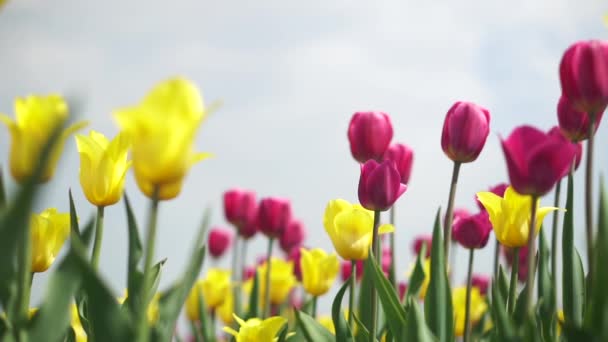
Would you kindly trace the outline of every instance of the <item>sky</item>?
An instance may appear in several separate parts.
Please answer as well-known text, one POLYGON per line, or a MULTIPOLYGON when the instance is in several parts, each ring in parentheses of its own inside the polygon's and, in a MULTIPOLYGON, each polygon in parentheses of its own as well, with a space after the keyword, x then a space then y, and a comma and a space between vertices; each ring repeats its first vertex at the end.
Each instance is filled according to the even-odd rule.
MULTIPOLYGON (((602 18, 608 11, 606 2, 562 0, 492 2, 476 1, 442 2, 390 1, 255 1, 159 1, 10 0, 0 13, 0 112, 12 115, 14 97, 57 92, 83 99, 83 110, 71 115, 91 121, 89 127, 112 137, 118 132, 111 115, 112 110, 137 103, 154 84, 174 76, 184 76, 197 84, 207 104, 220 100, 223 105, 202 124, 196 142, 197 150, 214 153, 214 157, 192 167, 179 198, 161 203, 156 258, 167 258, 160 287, 168 286, 181 274, 192 250, 191 244, 206 207, 211 207, 213 225, 224 225, 221 196, 230 187, 253 189, 261 196, 281 196, 291 198, 295 214, 308 228, 307 245, 332 250, 332 245, 321 224, 325 205, 330 199, 343 198, 356 203, 359 167, 350 154, 345 130, 354 111, 377 110, 390 114, 394 128, 394 141, 409 144, 415 151, 413 172, 408 190, 396 204, 397 275, 402 281, 413 258, 410 241, 418 234, 430 234, 436 209, 446 206, 452 164, 440 148, 441 128, 446 112, 456 100, 472 101, 490 109, 492 130, 478 160, 462 167, 455 205, 475 211, 474 193, 509 179, 499 141, 519 125, 528 124, 547 130, 557 124, 556 107, 560 92, 558 66, 564 50, 577 40, 608 37, 602 18)), ((119 296, 126 285, 127 233, 123 202, 106 209, 106 225, 100 264, 103 277, 119 296)), ((37 208, 53 207, 68 212, 67 189, 72 188, 79 216, 86 219, 96 211, 83 196, 78 180, 78 156, 73 138, 66 145, 56 177, 43 187, 44 195, 37 208)), ((576 245, 585 259, 582 195, 583 172, 577 172, 576 245)), ((141 226, 144 224, 149 200, 139 192, 130 172, 126 188, 141 226)), ((597 132, 596 175, 607 170, 608 128, 603 125, 597 132)), ((491 273, 493 249, 492 243, 476 254, 475 272, 491 273)), ((458 249, 453 282, 464 284, 466 252, 458 249)), ((8 163, 9 133, 0 128, 0 165, 8 163)), ((35 305, 43 295, 47 274, 35 277, 32 300, 35 305)), ((257 236, 249 248, 249 261, 264 253, 266 240, 257 236)), ((205 269, 214 266, 229 267, 229 256, 219 261, 206 261, 205 269)), ((330 294, 319 307, 329 313, 330 294)), ((553 203, 552 193, 541 200, 545 206, 553 203)), ((13 193, 17 186, 12 182, 8 187, 13 193)))

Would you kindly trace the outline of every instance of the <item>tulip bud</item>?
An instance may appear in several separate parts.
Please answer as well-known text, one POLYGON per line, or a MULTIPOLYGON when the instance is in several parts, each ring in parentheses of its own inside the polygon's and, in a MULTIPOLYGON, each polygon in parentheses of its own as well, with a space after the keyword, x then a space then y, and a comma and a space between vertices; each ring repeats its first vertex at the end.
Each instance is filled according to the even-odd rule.
POLYGON ((261 200, 258 208, 257 219, 257 223, 259 230, 269 238, 279 238, 284 230, 285 230, 291 219, 291 205, 289 200, 276 197, 269 197, 261 200))
POLYGON ((471 162, 476 160, 484 146, 489 133, 490 115, 488 110, 471 102, 462 102, 458 101, 449 109, 444 122, 441 143, 442 148, 445 154, 453 161, 463 163, 471 162))
MULTIPOLYGON (((490 191, 498 196, 503 197, 505 192, 509 185, 505 183, 500 183, 489 189, 489 193, 490 191)), ((475 200, 480 210, 486 210, 482 203, 481 203, 477 197, 478 196, 475 196, 475 200)))
MULTIPOLYGON (((341 278, 343 282, 344 282, 348 281, 352 273, 352 265, 350 261, 343 261, 341 265, 341 278)), ((356 279, 357 281, 361 280, 361 278, 363 274, 363 262, 362 260, 358 260, 355 264, 356 270, 356 279)))
MULTIPOLYGON (((559 126, 563 134, 571 141, 575 143, 581 141, 588 139, 588 130, 590 122, 589 115, 585 112, 577 111, 566 97, 561 96, 558 105, 557 110, 559 126)), ((603 115, 603 110, 595 114, 594 132, 597 131, 603 115)))
MULTIPOLYGON (((239 234, 244 235, 241 231, 247 227, 249 228, 254 227, 257 214, 257 207, 255 192, 238 189, 237 188, 226 191, 223 196, 224 206, 224 213, 226 220, 235 226, 239 230, 239 234)), ((251 233, 251 229, 246 233, 251 233)), ((255 229, 253 233, 255 234, 255 229)))
POLYGON ((472 285, 473 286, 478 288, 480 293, 485 296, 487 292, 489 286, 490 278, 487 276, 474 274, 471 279, 472 285))
POLYGON ((492 226, 490 222, 488 213, 485 211, 481 211, 480 213, 459 219, 455 225, 454 224, 453 233, 454 239, 460 243, 464 247, 470 249, 479 249, 485 247, 488 241, 489 235, 492 230, 492 226))
POLYGON ((301 246, 306 236, 306 230, 301 220, 292 219, 287 226, 280 236, 279 241, 281 249, 286 253, 288 253, 293 249, 301 246))
POLYGON ((287 260, 293 262, 294 268, 293 270, 296 277, 298 281, 302 281, 302 271, 300 262, 301 258, 301 249, 299 248, 292 248, 288 255, 287 260))
POLYGON ((412 247, 414 254, 418 255, 419 254, 421 250, 423 245, 426 245, 426 254, 425 258, 429 258, 431 253, 432 240, 432 236, 430 235, 418 235, 420 236, 416 237, 412 245, 412 247))
POLYGON ((209 251, 212 257, 217 258, 221 257, 229 248, 231 245, 234 235, 233 231, 226 228, 218 227, 211 229, 208 236, 208 243, 209 251))
MULTIPOLYGON (((453 212, 452 229, 452 237, 451 235, 452 242, 456 242, 453 232, 453 230, 457 222, 462 218, 470 216, 471 214, 468 209, 464 208, 455 208, 453 212)), ((445 217, 444 220, 445 222, 445 217)))
POLYGON ((356 112, 351 119, 348 130, 348 137, 352 156, 360 163, 364 163, 371 159, 373 159, 379 162, 382 161, 383 156, 388 147, 393 135, 393 130, 390 118, 386 113, 380 112, 356 112))
POLYGON ((394 162, 395 166, 401 177, 401 183, 405 184, 407 185, 409 181, 413 164, 413 160, 414 154, 412 149, 406 145, 396 143, 398 144, 392 144, 387 150, 384 156, 384 160, 390 160, 394 162))
POLYGON ((387 211, 406 190, 406 185, 402 184, 400 180, 400 176, 393 162, 387 160, 379 164, 375 160, 370 160, 362 165, 358 188, 358 195, 361 205, 368 210, 377 211, 387 211))
POLYGON ((560 65, 560 77, 562 93, 572 104, 575 109, 582 112, 586 112, 592 115, 596 115, 604 110, 608 102, 608 42, 597 40, 591 40, 576 42, 567 49, 562 58, 560 65))
MULTIPOLYGON (((582 158, 583 147, 582 142, 575 143, 571 143, 571 141, 566 137, 559 127, 555 126, 549 130, 548 135, 556 138, 562 140, 564 144, 569 143, 574 147, 575 157, 574 163, 575 165, 575 170, 577 170, 581 162, 582 158)), ((569 173, 569 168, 568 168, 561 178, 566 177, 569 173)))

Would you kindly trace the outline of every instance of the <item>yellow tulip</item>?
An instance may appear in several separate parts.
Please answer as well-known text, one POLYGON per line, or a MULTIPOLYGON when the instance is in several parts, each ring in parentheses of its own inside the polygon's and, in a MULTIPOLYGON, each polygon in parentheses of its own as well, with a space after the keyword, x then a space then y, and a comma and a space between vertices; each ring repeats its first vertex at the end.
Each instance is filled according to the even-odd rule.
MULTIPOLYGON (((463 336, 465 325, 466 295, 466 287, 457 287, 452 292, 452 296, 454 315, 454 327, 456 336, 463 336)), ((471 291, 470 314, 471 327, 472 326, 479 322, 487 310, 488 306, 484 298, 477 287, 472 287, 471 291)))
MULTIPOLYGON (((68 107, 65 101, 58 95, 50 95, 45 97, 41 96, 31 96, 24 98, 16 98, 15 103, 15 120, 4 114, 0 114, 0 121, 8 127, 11 135, 10 170, 14 179, 20 183, 31 177, 40 159, 42 150, 48 143, 53 132, 64 124, 68 117, 68 107)), ((66 139, 71 134, 85 126, 87 122, 78 122, 64 129, 51 151, 39 182, 45 182, 51 179, 54 173, 66 139)))
POLYGON ((283 326, 287 323, 287 319, 282 317, 276 316, 263 320, 258 318, 254 318, 244 321, 236 315, 234 315, 235 320, 239 323, 239 332, 229 327, 224 327, 223 331, 235 337, 236 342, 271 342, 279 340, 276 336, 283 326))
POLYGON ((200 319, 199 314, 199 306, 200 296, 202 295, 208 310, 214 310, 222 304, 229 294, 231 290, 230 277, 230 271, 218 269, 210 269, 207 273, 205 278, 197 281, 193 287, 189 295, 186 300, 186 314, 191 321, 196 321, 200 319))
MULTIPOLYGON (((325 229, 329 236, 337 252, 343 259, 350 260, 362 260, 367 259, 369 250, 372 242, 373 224, 374 223, 373 212, 365 209, 359 205, 354 205, 342 199, 337 199, 329 202, 326 208, 323 221, 325 229)), ((387 224, 379 226, 379 234, 388 233, 394 231, 394 226, 387 224)))
POLYGON ((558 318, 557 325, 557 332, 558 336, 561 336, 562 328, 563 325, 565 321, 564 311, 560 309, 560 310, 557 311, 557 320, 558 318))
POLYGON ((302 281, 304 289, 310 294, 314 296, 319 296, 325 294, 329 290, 335 279, 339 271, 340 266, 337 256, 334 254, 329 255, 321 249, 307 250, 301 247, 301 258, 300 260, 302 272, 302 281))
POLYGON ((234 300, 232 292, 228 292, 228 295, 220 306, 218 306, 216 311, 221 320, 227 325, 231 325, 234 321, 233 315, 234 311, 234 300))
POLYGON ((324 327, 334 335, 335 335, 335 327, 333 323, 333 320, 331 316, 325 315, 326 316, 321 316, 317 318, 317 321, 324 327))
MULTIPOLYGON (((493 227, 496 237, 502 245, 512 248, 524 247, 528 243, 531 209, 531 196, 523 195, 518 194, 510 185, 504 193, 504 198, 497 195, 491 192, 481 192, 477 193, 477 197, 486 209, 493 227)), ((550 212, 559 209, 555 207, 543 207, 539 208, 539 199, 536 205, 536 220, 535 235, 539 231, 545 216, 550 212)))
MULTIPOLYGON (((271 259, 270 290, 270 300, 272 304, 280 304, 284 302, 292 289, 296 285, 297 281, 293 272, 294 266, 292 262, 273 257, 271 259)), ((262 303, 265 303, 266 280, 267 266, 267 262, 264 262, 258 269, 259 286, 262 303)))
POLYGON ((70 217, 69 213, 58 213, 56 208, 49 208, 38 214, 33 214, 30 221, 32 252, 32 272, 44 272, 51 266, 68 236, 70 232, 70 217))
POLYGON ((122 130, 126 133, 132 144, 132 155, 135 178, 140 189, 147 197, 153 197, 154 189, 158 187, 158 198, 164 200, 172 199, 180 193, 183 181, 188 171, 192 165, 208 157, 208 154, 194 152, 194 141, 196 133, 206 114, 202 99, 196 86, 189 81, 181 78, 173 78, 156 85, 147 95, 139 105, 115 111, 114 116, 122 130))
POLYGON ((77 147, 80 155, 80 183, 84 193, 89 202, 94 205, 103 207, 114 204, 119 201, 122 195, 127 171, 131 163, 127 160, 129 145, 128 140, 124 134, 117 135, 111 142, 102 134, 92 130, 88 136, 76 134, 77 147))
POLYGON ((75 336, 75 341, 78 342, 85 342, 88 340, 87 335, 81 323, 76 304, 72 304, 71 309, 71 326, 74 332, 75 336))

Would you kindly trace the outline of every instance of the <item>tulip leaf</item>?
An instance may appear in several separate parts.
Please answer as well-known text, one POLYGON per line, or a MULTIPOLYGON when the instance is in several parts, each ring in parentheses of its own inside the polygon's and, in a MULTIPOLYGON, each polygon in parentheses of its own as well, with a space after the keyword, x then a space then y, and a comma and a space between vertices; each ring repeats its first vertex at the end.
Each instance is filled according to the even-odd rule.
POLYGON ((361 321, 356 313, 353 313, 353 318, 358 328, 357 327, 357 332, 355 335, 355 340, 358 342, 368 342, 369 340, 369 336, 370 334, 368 330, 361 321))
POLYGON ((528 317, 529 319, 525 301, 526 299, 527 283, 519 293, 516 297, 516 301, 514 311, 512 315, 513 320, 517 326, 521 326, 528 317))
POLYGON ((198 297, 199 301, 198 309, 199 309, 200 326, 200 330, 203 341, 208 341, 210 342, 215 341, 215 332, 210 320, 209 319, 207 314, 208 312, 204 298, 201 292, 198 297))
POLYGON ((334 335, 312 317, 304 312, 299 310, 294 310, 298 324, 305 337, 308 342, 331 342, 335 341, 334 335))
MULTIPOLYGON (((502 265, 499 266, 498 279, 498 290, 500 294, 502 299, 506 300, 508 298, 509 284, 508 278, 506 273, 502 265)), ((502 304, 506 306, 506 302, 502 302, 504 303, 502 304)))
POLYGON ((452 300, 447 274, 447 268, 444 251, 440 222, 440 210, 438 210, 435 219, 431 251, 430 278, 430 283, 425 298, 425 304, 424 308, 426 321, 429 327, 434 334, 440 341, 452 341, 454 332, 452 300))
POLYGON ((423 256, 426 256, 426 244, 422 244, 422 246, 417 256, 415 263, 414 268, 411 274, 406 292, 406 297, 414 297, 418 296, 420 290, 424 282, 426 276, 424 271, 423 262, 423 256))
POLYGON ((256 269, 256 272, 254 273, 252 289, 249 299, 249 309, 247 314, 245 320, 257 317, 259 317, 259 273, 256 269))
POLYGON ((286 342, 288 333, 288 326, 286 323, 281 330, 279 332, 278 337, 278 341, 276 342, 286 342))
POLYGON ((507 313, 505 302, 506 302, 506 295, 502 294, 499 289, 499 285, 492 281, 491 287, 492 293, 492 300, 491 304, 492 314, 493 320, 496 327, 496 333, 499 341, 512 341, 515 339, 513 325, 507 313))
MULTIPOLYGON (((342 303, 345 292, 349 289, 350 281, 346 281, 341 287, 336 295, 332 305, 332 318, 336 333, 336 339, 340 341, 347 341, 352 339, 352 334, 349 326, 346 320, 345 320, 342 308, 342 303)), ((351 272, 351 278, 353 275, 351 272)))
POLYGON ((372 275, 368 272, 363 271, 362 274, 359 287, 358 310, 359 318, 363 324, 368 330, 371 326, 372 319, 371 300, 370 300, 372 291, 374 291, 373 284, 372 275))
POLYGON ((538 289, 538 311, 537 320, 540 324, 542 333, 545 337, 545 340, 550 341, 555 340, 551 337, 555 331, 552 327, 555 315, 555 307, 553 303, 552 293, 553 293, 551 278, 549 271, 550 258, 550 254, 549 250, 543 229, 541 228, 539 236, 539 249, 538 276, 539 280, 538 289))
POLYGON ((4 183, 3 174, 1 167, 0 170, 0 210, 2 210, 5 208, 6 204, 6 195, 4 183))
POLYGON ((412 297, 408 297, 407 299, 409 309, 407 315, 407 321, 404 327, 402 335, 397 335, 398 337, 397 341, 408 341, 431 342, 436 340, 426 324, 422 313, 418 304, 412 297))
POLYGON ((576 259, 577 255, 574 245, 574 228, 573 177, 571 173, 568 178, 568 185, 566 205, 566 211, 563 224, 562 247, 562 251, 563 275, 562 279, 563 283, 563 295, 562 299, 564 307, 564 315, 565 321, 569 324, 577 327, 581 325, 582 321, 584 297, 584 285, 581 280, 582 274, 582 269, 576 259))
POLYGON ((138 270, 137 266, 143 254, 142 244, 139 236, 137 223, 127 194, 124 193, 124 200, 127 219, 128 237, 128 249, 127 282, 127 287, 130 299, 128 297, 125 303, 134 316, 139 308, 137 304, 137 300, 141 291, 140 287, 143 279, 143 273, 138 270))

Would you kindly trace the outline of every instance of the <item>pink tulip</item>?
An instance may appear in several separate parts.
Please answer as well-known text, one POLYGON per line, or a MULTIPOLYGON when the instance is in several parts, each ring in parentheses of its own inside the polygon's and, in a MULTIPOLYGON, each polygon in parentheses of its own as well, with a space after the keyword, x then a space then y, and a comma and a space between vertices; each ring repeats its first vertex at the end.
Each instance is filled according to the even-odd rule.
POLYGON ((506 161, 511 185, 519 194, 541 196, 551 190, 569 168, 575 157, 575 147, 570 143, 549 135, 531 126, 521 126, 516 128, 506 140, 502 140, 502 146, 506 161))
POLYGON ((472 285, 473 287, 477 287, 482 295, 486 295, 489 285, 490 279, 488 276, 475 274, 472 277, 472 285))
POLYGON ((430 235, 418 235, 420 236, 416 237, 412 245, 412 247, 414 254, 419 255, 421 248, 422 250, 422 246, 426 244, 426 258, 430 257, 431 252, 432 240, 432 236, 430 235))
POLYGON ((459 242, 461 246, 470 249, 478 249, 483 248, 487 244, 490 233, 492 230, 492 226, 490 222, 488 213, 485 211, 481 211, 480 213, 459 219, 454 225, 453 234, 454 239, 459 242))
POLYGON ((562 58, 560 65, 560 77, 562 93, 572 104, 574 108, 578 111, 596 115, 603 111, 608 103, 608 42, 599 40, 578 41, 567 49, 562 58))
MULTIPOLYGON (((490 188, 489 191, 501 197, 503 197, 505 192, 508 187, 508 184, 504 183, 500 183, 490 188)), ((486 209, 485 208, 478 199, 476 195, 475 196, 475 200, 478 206, 481 211, 485 211, 486 209)))
POLYGON ((484 146, 489 133, 490 115, 488 110, 471 102, 462 102, 458 101, 452 106, 447 113, 445 118, 441 140, 441 145, 444 152, 452 161, 464 163, 471 162, 477 159, 484 146))
POLYGON ((401 183, 408 185, 411 174, 413 163, 414 154, 412 149, 406 145, 397 143, 396 143, 389 146, 384 156, 384 160, 390 160, 394 162, 395 166, 401 177, 401 183))
POLYGON ((388 277, 390 269, 392 263, 392 259, 391 252, 390 248, 385 248, 382 250, 381 259, 381 263, 382 269, 386 276, 388 277))
POLYGON ((209 252, 213 258, 217 258, 221 257, 229 248, 232 242, 234 236, 234 232, 230 229, 219 227, 215 227, 210 230, 208 237, 208 244, 209 252))
POLYGON ((390 118, 386 113, 380 112, 356 112, 351 119, 348 130, 348 137, 352 156, 360 163, 364 163, 371 159, 381 162, 386 151, 393 136, 393 130, 390 118))
MULTIPOLYGON (((343 261, 341 265, 341 278, 343 282, 347 282, 350 277, 352 272, 352 266, 350 261, 343 261)), ((355 263, 356 267, 356 279, 358 282, 361 278, 363 274, 363 262, 364 261, 360 260, 355 263)))
MULTIPOLYGON (((571 143, 574 149, 575 153, 575 170, 578 169, 582 159, 583 150, 583 146, 582 142, 573 143, 564 135, 562 130, 558 126, 554 126, 553 128, 549 130, 548 135, 560 139, 565 143, 571 143)), ((569 168, 562 177, 562 178, 567 176, 569 172, 569 168)))
POLYGON ((303 280, 302 279, 301 266, 300 262, 301 258, 301 252, 300 248, 292 248, 288 255, 287 260, 292 261, 294 266, 293 271, 294 274, 298 280, 299 281, 303 280))
POLYGON ((280 236, 279 241, 281 249, 286 253, 289 253, 293 248, 297 249, 303 242, 306 236, 306 230, 302 222, 296 219, 292 219, 280 236))
MULTIPOLYGON (((471 214, 469 210, 465 208, 455 208, 453 212, 452 229, 452 233, 451 238, 454 243, 456 241, 453 232, 453 230, 457 222, 462 218, 470 216, 471 214)), ((445 218, 444 216, 444 220, 445 222, 445 218)))
POLYGON ((225 192, 223 196, 224 204, 224 213, 226 220, 235 226, 239 231, 239 235, 245 226, 255 226, 255 222, 257 214, 257 205, 255 192, 243 190, 235 188, 225 192))
POLYGON ((253 220, 240 228, 239 231, 239 235, 243 238, 247 240, 253 237, 258 231, 257 221, 253 220))
MULTIPOLYGON (((525 282, 527 279, 527 275, 528 271, 527 266, 528 250, 527 245, 519 248, 518 278, 520 282, 525 282)), ((506 260, 509 267, 513 267, 512 266, 514 259, 514 250, 503 246, 503 251, 506 260)))
POLYGON ((261 200, 258 208, 257 219, 257 223, 259 230, 269 238, 278 238, 287 227, 287 226, 291 220, 291 205, 288 199, 273 197, 269 197, 261 200))
POLYGON ((361 205, 368 210, 377 211, 387 211, 405 191, 407 187, 401 183, 399 174, 393 162, 387 160, 379 164, 374 160, 370 160, 361 165, 361 171, 358 188, 358 195, 361 205))
POLYGON ((243 281, 246 281, 254 277, 256 272, 256 268, 253 266, 252 266, 248 265, 250 266, 245 266, 243 270, 243 281))
POLYGON ((399 282, 398 286, 399 292, 399 296, 400 300, 403 300, 405 295, 407 291, 408 285, 407 283, 402 281, 403 282, 399 282))
MULTIPOLYGON (((561 96, 558 105, 557 110, 559 126, 562 132, 567 138, 573 142, 577 142, 585 140, 588 138, 588 130, 590 122, 589 115, 585 112, 577 111, 566 97, 561 96)), ((601 121, 604 111, 602 110, 596 114, 594 128, 594 132, 596 132, 601 121)))

